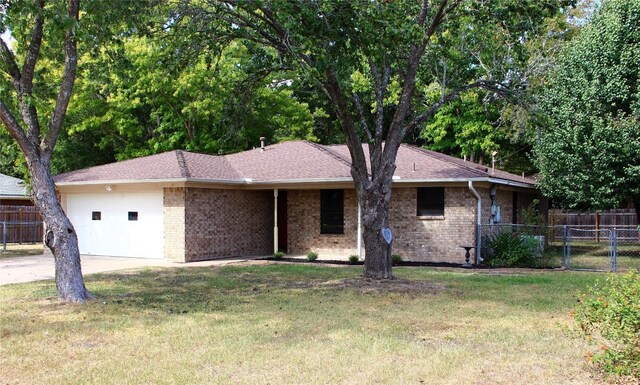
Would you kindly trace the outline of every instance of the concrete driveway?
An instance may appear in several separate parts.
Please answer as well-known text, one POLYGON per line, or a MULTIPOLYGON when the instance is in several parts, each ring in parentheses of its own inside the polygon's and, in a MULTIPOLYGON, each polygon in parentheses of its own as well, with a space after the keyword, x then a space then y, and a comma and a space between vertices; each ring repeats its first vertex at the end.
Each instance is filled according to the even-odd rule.
MULTIPOLYGON (((204 266, 221 265, 246 261, 250 259, 260 258, 257 257, 230 258, 208 261, 185 263, 174 262, 162 259, 131 258, 125 257, 87 256, 81 256, 82 271, 85 276, 89 274, 138 268, 158 266, 161 267, 179 266, 184 267, 197 267, 204 266)), ((54 260, 53 255, 46 255, 14 257, 12 258, 0 259, 0 285, 51 279, 55 278, 54 260)))

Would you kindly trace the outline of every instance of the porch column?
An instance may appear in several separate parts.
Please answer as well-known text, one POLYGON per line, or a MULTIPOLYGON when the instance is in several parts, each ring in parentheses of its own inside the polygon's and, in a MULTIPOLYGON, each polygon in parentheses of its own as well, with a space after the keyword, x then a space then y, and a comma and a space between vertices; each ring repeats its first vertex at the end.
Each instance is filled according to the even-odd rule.
POLYGON ((357 249, 358 259, 362 261, 362 223, 361 225, 362 217, 362 213, 361 206, 359 200, 358 201, 358 207, 357 234, 357 249))
POLYGON ((274 254, 278 252, 278 189, 274 189, 274 254))

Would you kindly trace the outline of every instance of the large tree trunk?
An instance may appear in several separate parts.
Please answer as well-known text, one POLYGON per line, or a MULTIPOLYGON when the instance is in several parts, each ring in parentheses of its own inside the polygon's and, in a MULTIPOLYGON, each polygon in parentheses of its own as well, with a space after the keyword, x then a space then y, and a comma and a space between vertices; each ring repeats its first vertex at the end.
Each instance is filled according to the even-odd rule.
POLYGON ((382 229, 388 227, 389 219, 389 207, 391 196, 391 186, 390 182, 387 186, 381 185, 367 189, 359 189, 358 196, 361 205, 363 217, 363 236, 366 255, 363 274, 365 278, 380 279, 393 279, 392 270, 391 245, 387 243, 382 234, 382 229))
POLYGON ((40 158, 36 160, 26 159, 30 171, 34 202, 41 214, 46 225, 45 238, 45 245, 52 251, 55 261, 55 277, 58 294, 61 299, 72 302, 85 302, 92 297, 85 287, 81 271, 81 264, 77 237, 74 227, 64 212, 57 197, 48 162, 40 158))

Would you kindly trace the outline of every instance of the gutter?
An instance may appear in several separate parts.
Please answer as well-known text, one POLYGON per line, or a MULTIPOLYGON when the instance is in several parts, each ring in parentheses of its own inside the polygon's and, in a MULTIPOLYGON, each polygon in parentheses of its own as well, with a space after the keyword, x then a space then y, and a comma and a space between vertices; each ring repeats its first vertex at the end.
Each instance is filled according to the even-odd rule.
POLYGON ((481 198, 479 194, 473 186, 473 183, 470 179, 468 182, 468 187, 469 189, 475 197, 477 206, 476 209, 476 223, 475 240, 475 244, 476 266, 481 260, 481 256, 480 252, 481 242, 480 235, 481 225, 482 205, 481 198))
MULTIPOLYGON (((237 179, 233 180, 225 179, 185 178, 143 179, 109 180, 78 181, 68 182, 56 182, 56 186, 104 185, 132 184, 149 183, 204 183, 234 185, 252 185, 256 186, 263 185, 293 184, 342 183, 353 183, 352 177, 341 177, 339 178, 319 178, 297 179, 265 180, 254 181, 250 178, 237 179)), ((399 185, 413 183, 446 183, 483 182, 508 186, 527 188, 535 188, 535 183, 517 182, 503 179, 482 177, 478 178, 450 178, 428 179, 403 179, 399 176, 393 176, 393 184, 399 185)))
POLYGON ((403 179, 398 176, 394 176, 393 179, 394 184, 399 183, 399 184, 406 183, 433 183, 464 182, 485 182, 491 184, 497 184, 507 186, 519 187, 526 188, 535 188, 535 183, 513 181, 505 179, 485 177, 467 178, 452 178, 426 179, 403 179))

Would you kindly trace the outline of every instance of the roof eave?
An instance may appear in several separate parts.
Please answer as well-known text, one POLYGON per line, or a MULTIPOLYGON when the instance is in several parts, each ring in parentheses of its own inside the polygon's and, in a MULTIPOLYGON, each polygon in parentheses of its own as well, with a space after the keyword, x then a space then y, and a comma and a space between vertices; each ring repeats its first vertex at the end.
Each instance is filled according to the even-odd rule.
POLYGON ((428 179, 412 178, 410 179, 406 178, 394 177, 392 181, 396 184, 423 183, 459 183, 461 182, 466 183, 469 181, 483 183, 481 182, 526 188, 536 188, 535 183, 525 182, 519 182, 505 179, 486 177, 462 178, 448 178, 428 179))
POLYGON ((0 194, 0 199, 4 199, 21 200, 30 200, 31 198, 30 196, 26 195, 6 195, 0 194))
MULTIPOLYGON (((340 177, 338 178, 317 178, 295 179, 265 180, 255 180, 248 178, 237 180, 214 179, 200 178, 182 178, 148 179, 110 180, 63 182, 55 183, 59 187, 72 186, 111 185, 144 184, 195 183, 230 185, 240 186, 281 185, 319 184, 326 183, 353 183, 352 177, 340 177)), ((465 183, 469 181, 492 183, 516 187, 529 188, 536 188, 535 184, 527 182, 520 182, 497 178, 484 177, 468 178, 436 178, 438 179, 413 178, 409 179, 396 176, 392 179, 394 184, 427 183, 465 183)))

